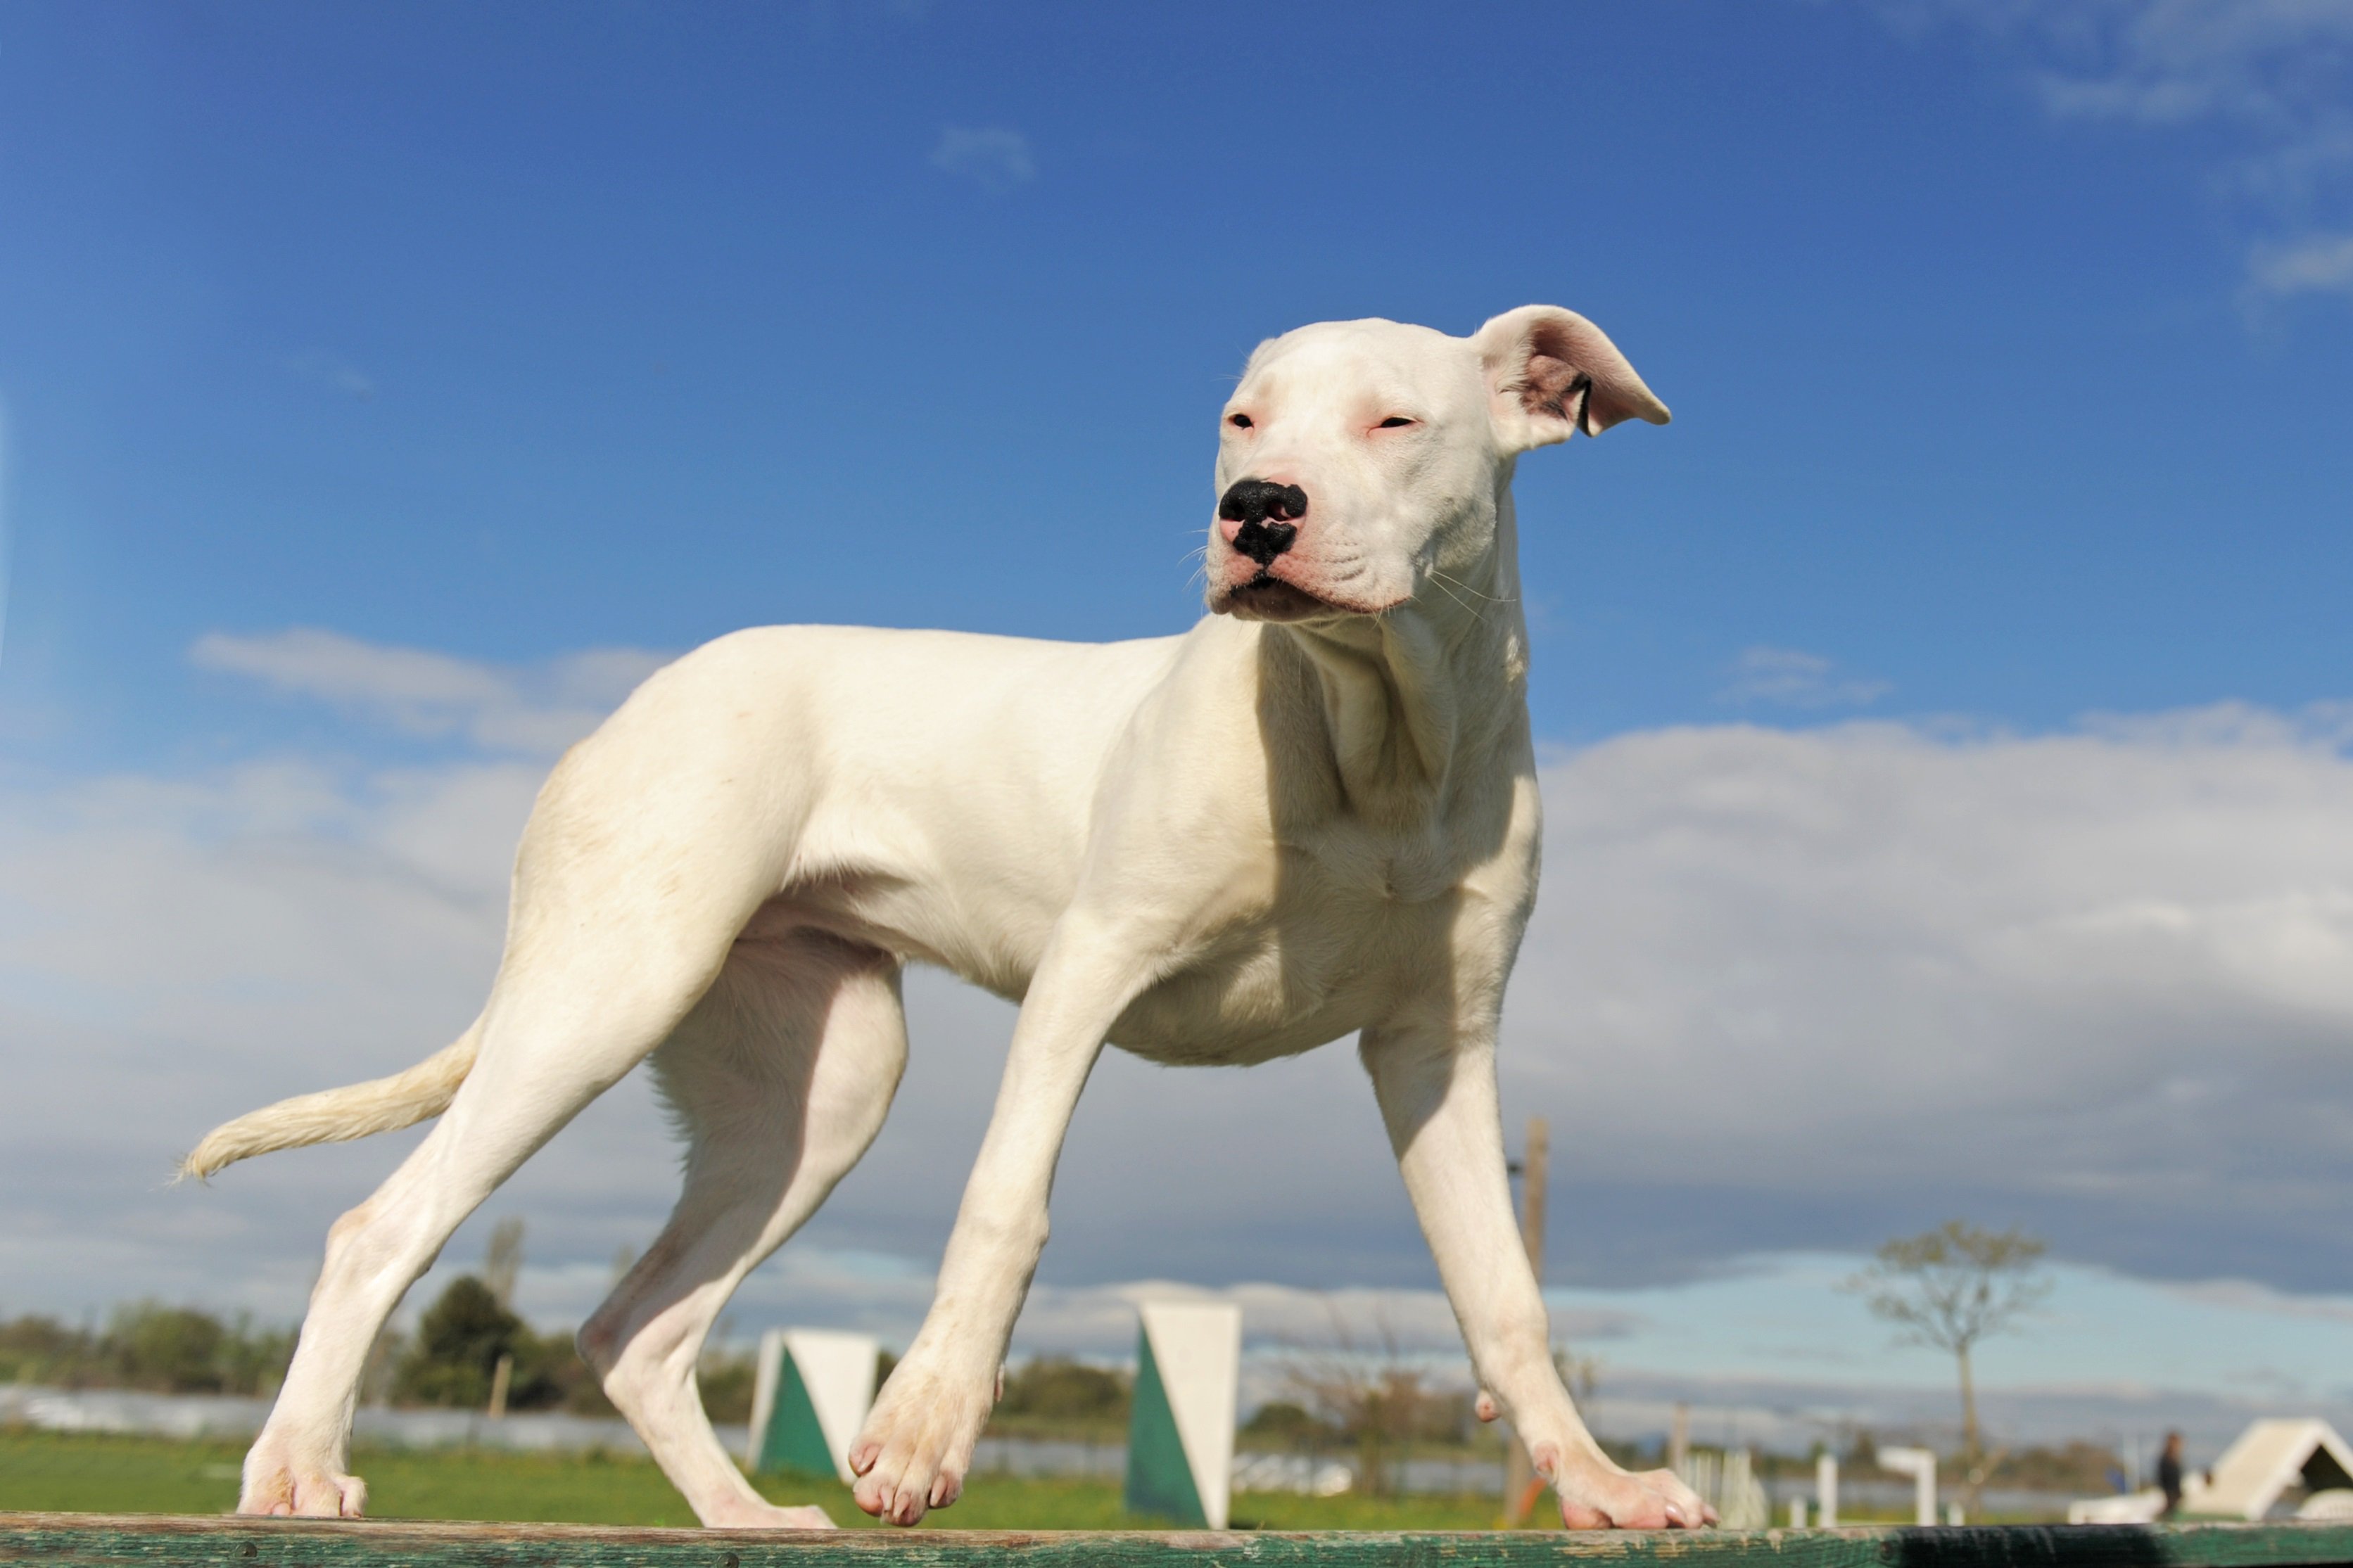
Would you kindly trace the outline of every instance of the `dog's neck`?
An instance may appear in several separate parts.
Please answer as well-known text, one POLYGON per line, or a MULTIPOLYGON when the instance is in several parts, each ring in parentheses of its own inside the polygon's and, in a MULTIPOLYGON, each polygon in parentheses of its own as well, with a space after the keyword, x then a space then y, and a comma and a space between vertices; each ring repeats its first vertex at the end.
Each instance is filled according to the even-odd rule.
POLYGON ((1517 574, 1515 520, 1506 471, 1497 486, 1494 549, 1431 574, 1416 600, 1381 616, 1267 628, 1268 635, 1297 650, 1296 697, 1320 710, 1324 721, 1319 752, 1347 806, 1360 816, 1405 829, 1443 815, 1463 789, 1498 785, 1510 777, 1501 752, 1523 744, 1527 645, 1517 574))

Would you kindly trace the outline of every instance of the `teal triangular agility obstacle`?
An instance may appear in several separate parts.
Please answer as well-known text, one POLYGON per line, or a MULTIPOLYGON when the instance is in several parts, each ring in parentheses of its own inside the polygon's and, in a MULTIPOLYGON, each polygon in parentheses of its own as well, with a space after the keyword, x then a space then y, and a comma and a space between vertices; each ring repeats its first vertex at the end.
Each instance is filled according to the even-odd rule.
POLYGON ((1156 1363, 1148 1331, 1140 1328, 1137 1373, 1133 1395, 1124 1502, 1128 1512, 1161 1516, 1184 1528, 1207 1529, 1205 1510, 1156 1363))
POLYGON ((836 1463, 797 1361, 788 1349, 781 1359, 776 1390, 766 1429, 762 1435, 755 1468, 761 1472, 786 1470, 828 1477, 835 1475, 836 1463))
POLYGON ((759 1343, 751 1419, 746 1427, 745 1468, 754 1473, 782 1468, 822 1476, 829 1471, 845 1485, 851 1479, 846 1452, 869 1412, 874 1396, 879 1346, 870 1336, 832 1331, 774 1329, 763 1333, 759 1343))

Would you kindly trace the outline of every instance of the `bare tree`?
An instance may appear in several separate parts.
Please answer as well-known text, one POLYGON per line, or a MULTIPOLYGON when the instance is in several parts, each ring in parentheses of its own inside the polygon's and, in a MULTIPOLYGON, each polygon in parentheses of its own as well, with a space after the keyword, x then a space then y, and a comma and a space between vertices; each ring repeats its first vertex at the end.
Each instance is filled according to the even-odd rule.
POLYGON ((524 1221, 517 1215, 501 1219, 493 1228, 486 1252, 481 1278, 500 1307, 511 1310, 518 1279, 523 1261, 524 1221))
POLYGON ((1994 1232, 1955 1219, 1936 1229, 1882 1245, 1871 1268, 1846 1282, 1846 1288, 1864 1295, 1873 1313, 1903 1328, 1905 1339, 1953 1353, 1957 1364, 1962 1413, 1964 1461, 1972 1512, 1986 1477, 1975 1395, 1972 1354, 1979 1341, 2006 1331, 2049 1293, 2050 1281, 2036 1267, 2047 1249, 2044 1243, 2016 1229, 1994 1232))
POLYGON ((1392 1489, 1393 1470, 1399 1476, 1422 1418, 1426 1394, 1423 1372, 1411 1364, 1385 1310, 1376 1305, 1372 1337, 1368 1341, 1353 1331, 1335 1301, 1326 1301, 1333 1330, 1327 1346, 1293 1351, 1284 1378, 1292 1393, 1316 1415, 1355 1444, 1361 1485, 1367 1494, 1385 1495, 1392 1489))

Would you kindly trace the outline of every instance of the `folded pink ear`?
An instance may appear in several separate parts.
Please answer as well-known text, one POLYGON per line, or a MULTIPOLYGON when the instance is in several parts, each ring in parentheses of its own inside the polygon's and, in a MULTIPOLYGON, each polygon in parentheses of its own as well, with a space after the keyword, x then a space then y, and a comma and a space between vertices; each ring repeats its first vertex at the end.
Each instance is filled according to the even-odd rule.
POLYGON ((1580 428, 1590 437, 1630 417, 1664 425, 1672 416, 1604 332, 1578 314, 1553 306, 1525 306, 1491 320, 1472 339, 1488 384, 1498 429, 1507 446, 1517 451, 1565 440, 1580 428))

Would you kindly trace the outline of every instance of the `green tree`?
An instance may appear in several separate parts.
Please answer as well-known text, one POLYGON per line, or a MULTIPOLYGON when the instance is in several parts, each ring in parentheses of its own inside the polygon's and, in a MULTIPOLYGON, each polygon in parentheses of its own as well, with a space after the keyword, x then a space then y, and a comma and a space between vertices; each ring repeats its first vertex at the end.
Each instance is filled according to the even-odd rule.
POLYGON ((85 1331, 72 1328, 51 1317, 29 1315, 0 1322, 0 1383, 47 1384, 70 1386, 81 1380, 91 1356, 90 1337, 85 1331))
POLYGON ((1370 1496, 1388 1496, 1398 1489, 1416 1436, 1421 1433, 1431 1398, 1421 1370, 1412 1364, 1385 1313, 1375 1310, 1373 1342, 1366 1343, 1353 1331, 1335 1302, 1327 1301, 1332 1321, 1331 1344, 1325 1349, 1298 1352, 1286 1371, 1286 1382, 1301 1405, 1347 1438, 1356 1448, 1358 1488, 1370 1496))
MULTIPOLYGON (((706 1414, 716 1424, 738 1424, 749 1421, 756 1379, 756 1368, 754 1357, 723 1347, 712 1345, 704 1350, 697 1366, 697 1383, 706 1414)), ((579 1411, 584 1402, 576 1394, 568 1405, 579 1411)))
POLYGON ((249 1315, 240 1312, 227 1332, 218 1358, 223 1387, 226 1392, 247 1394, 272 1394, 276 1391, 291 1359, 297 1336, 293 1328, 270 1328, 256 1325, 249 1315))
POLYGON ((1240 1431, 1258 1442, 1270 1443, 1302 1452, 1319 1452, 1340 1442, 1343 1435, 1295 1400, 1271 1400, 1261 1405, 1240 1431))
POLYGON ((1008 1373, 997 1408, 1009 1416, 1035 1418, 1040 1422, 1066 1422, 1075 1426, 1120 1426, 1127 1419, 1130 1397, 1129 1379, 1122 1373, 1061 1358, 1037 1358, 1008 1373))
POLYGON ((226 1381, 222 1362, 230 1338, 223 1323, 209 1314, 192 1309, 165 1307, 154 1302, 139 1302, 115 1310, 105 1336, 105 1348, 121 1385, 175 1393, 222 1393, 226 1381))
POLYGON ((480 1406, 488 1401, 494 1368, 501 1356, 514 1352, 525 1331, 521 1319, 499 1302, 490 1287, 472 1274, 457 1277, 421 1317, 413 1342, 396 1378, 394 1394, 396 1402, 461 1407, 480 1406))
POLYGON ((1863 1295, 1873 1313, 1901 1327, 1906 1340, 1947 1352, 1956 1357, 1962 1408, 1964 1462, 1972 1509, 1985 1476, 1973 1376, 1973 1351, 1982 1340, 2006 1331, 2049 1293, 2049 1280, 2037 1268, 2047 1245, 2016 1229, 1994 1232, 1955 1219, 1934 1230, 1884 1243, 1869 1268, 1847 1282, 1847 1288, 1863 1295))

